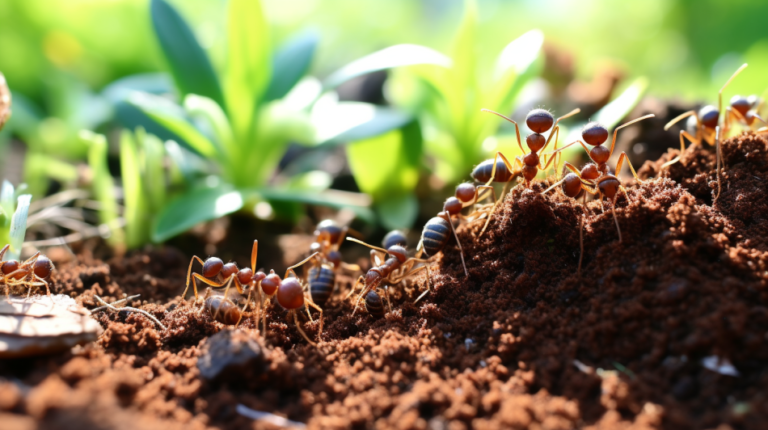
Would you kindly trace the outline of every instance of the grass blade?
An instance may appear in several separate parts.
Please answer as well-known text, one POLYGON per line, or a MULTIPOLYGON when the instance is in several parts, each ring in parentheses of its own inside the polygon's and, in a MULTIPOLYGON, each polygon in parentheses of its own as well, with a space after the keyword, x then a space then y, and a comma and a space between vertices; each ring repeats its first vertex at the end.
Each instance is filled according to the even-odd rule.
POLYGON ((257 102, 261 97, 270 79, 271 69, 269 30, 260 1, 256 0, 229 0, 227 25, 228 41, 227 70, 225 84, 227 107, 232 122, 232 126, 240 142, 247 141, 251 134, 257 102))
POLYGON ((119 225, 119 217, 117 200, 115 196, 114 183, 107 164, 108 150, 106 137, 83 129, 78 136, 81 140, 89 143, 88 160, 92 175, 92 191, 99 205, 98 215, 101 223, 108 226, 111 233, 107 241, 114 247, 125 247, 125 238, 123 230, 119 225))
POLYGON ((127 130, 123 130, 120 141, 120 160, 124 201, 124 216, 126 223, 126 245, 132 249, 142 246, 147 240, 148 225, 149 221, 145 215, 147 211, 147 205, 143 195, 142 176, 142 170, 139 155, 138 146, 132 134, 127 130))
POLYGON ((16 209, 12 217, 10 225, 9 241, 10 247, 6 255, 6 259, 19 259, 22 246, 24 241, 29 208, 32 196, 28 194, 19 195, 17 202, 16 209))
POLYGON ((224 107, 224 99, 217 76, 207 56, 195 38, 193 32, 178 12, 164 0, 151 0, 151 13, 153 26, 163 52, 170 68, 173 77, 182 95, 193 93, 209 97, 224 107))
POLYGON ((223 185, 216 187, 190 190, 166 205, 158 216, 154 225, 152 236, 153 242, 162 242, 183 232, 193 227, 199 223, 225 216, 242 208, 245 199, 240 192, 227 185, 223 185))

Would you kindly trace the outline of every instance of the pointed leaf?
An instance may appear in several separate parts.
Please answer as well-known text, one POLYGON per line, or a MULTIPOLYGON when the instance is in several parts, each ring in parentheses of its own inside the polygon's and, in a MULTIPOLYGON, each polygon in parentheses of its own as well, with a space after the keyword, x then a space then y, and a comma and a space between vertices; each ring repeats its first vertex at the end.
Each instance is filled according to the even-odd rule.
POLYGON ((341 68, 326 79, 324 86, 324 90, 330 90, 353 78, 373 72, 399 67, 423 64, 430 64, 445 67, 451 67, 452 63, 451 59, 433 49, 418 45, 402 44, 386 48, 354 61, 341 68))
POLYGON ((263 98, 264 102, 280 99, 286 96, 305 74, 309 68, 313 59, 319 40, 319 35, 313 31, 307 31, 289 40, 279 49, 274 57, 272 64, 273 73, 272 71, 271 81, 263 98))
POLYGON ((178 12, 164 0, 152 0, 151 7, 152 23, 160 45, 170 68, 173 77, 182 95, 193 93, 209 97, 223 106, 224 100, 220 85, 215 72, 207 56, 197 41, 191 29, 178 12))
POLYGON ((162 242, 187 230, 202 222, 212 220, 232 213, 242 208, 244 200, 243 195, 238 191, 227 185, 220 185, 215 187, 193 189, 168 203, 158 217, 153 228, 152 240, 156 242, 162 242))
POLYGON ((92 191, 99 205, 99 209, 98 214, 100 222, 105 225, 109 226, 111 233, 109 239, 109 243, 113 246, 119 246, 124 245, 124 238, 122 229, 119 225, 118 203, 115 196, 114 181, 111 175, 107 164, 108 150, 106 137, 83 129, 79 134, 79 139, 89 143, 88 160, 89 166, 93 175, 92 186, 92 191))
POLYGON ((226 149, 231 155, 236 149, 236 144, 232 129, 226 115, 219 105, 211 99, 206 97, 191 94, 184 98, 184 107, 187 113, 192 117, 201 117, 205 119, 212 129, 221 146, 226 149))
POLYGON ((476 0, 465 0, 462 20, 458 31, 453 43, 452 53, 453 65, 451 69, 452 79, 456 91, 464 92, 477 89, 476 69, 477 65, 476 40, 476 35, 478 16, 476 0))
POLYGON ((126 223, 126 245, 132 249, 142 246, 147 240, 148 225, 150 221, 145 215, 147 211, 147 203, 143 196, 142 171, 139 155, 138 147, 133 135, 127 130, 123 130, 120 141, 120 159, 122 183, 124 198, 124 216, 126 223))
POLYGON ((375 217, 370 208, 370 197, 364 194, 330 189, 320 192, 289 189, 263 188, 250 189, 251 191, 270 201, 285 202, 295 202, 338 209, 351 209, 358 217, 371 224, 375 223, 375 217))
POLYGON ((129 96, 129 102, 138 108, 152 119, 173 133, 179 136, 194 150, 206 157, 216 157, 221 155, 218 147, 201 133, 191 124, 185 119, 183 110, 171 102, 163 98, 146 93, 134 92, 129 96))
POLYGON ((6 259, 18 259, 21 251, 25 236, 29 208, 32 196, 28 194, 25 194, 18 197, 16 208, 11 220, 10 227, 9 241, 10 247, 6 255, 6 259))

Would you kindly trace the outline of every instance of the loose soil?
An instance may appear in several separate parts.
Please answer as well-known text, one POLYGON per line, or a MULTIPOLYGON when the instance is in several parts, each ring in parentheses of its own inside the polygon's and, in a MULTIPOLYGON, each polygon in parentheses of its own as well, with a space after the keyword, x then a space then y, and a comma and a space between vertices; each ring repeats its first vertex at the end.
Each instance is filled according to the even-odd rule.
MULTIPOLYGON (((585 208, 558 192, 540 195, 546 184, 536 183, 532 190, 515 189, 504 201, 485 234, 480 238, 481 221, 459 227, 470 275, 465 279, 455 243, 433 259, 430 281, 433 292, 417 305, 412 302, 426 286, 422 275, 392 289, 394 312, 375 320, 362 309, 353 316, 351 300, 344 300, 345 287, 325 305, 323 340, 316 349, 306 342, 278 306, 269 308, 269 334, 264 340, 251 317, 242 320, 239 333, 228 334, 263 356, 258 366, 239 367, 236 377, 206 380, 198 367, 198 357, 207 356, 210 337, 226 327, 181 300, 188 257, 170 248, 135 254, 120 260, 99 261, 85 248, 69 264, 59 255, 54 293, 70 294, 88 308, 95 307, 94 293, 112 301, 126 294, 142 294, 142 307, 168 326, 164 332, 143 315, 120 312, 95 315, 106 329, 98 342, 61 355, 0 362, 0 422, 4 428, 275 428, 270 424, 238 415, 237 404, 283 416, 313 428, 467 429, 472 428, 614 429, 765 428, 768 417, 768 204, 768 140, 746 133, 723 143, 725 166, 720 197, 714 198, 717 188, 713 152, 707 147, 689 147, 679 163, 662 170, 661 165, 679 153, 674 149, 640 169, 646 183, 628 186, 629 198, 619 197, 616 212, 624 241, 619 241, 610 205, 591 201, 585 208), (585 209, 583 269, 578 273, 580 215, 585 209)), ((316 322, 300 317, 307 335, 316 339, 319 326, 316 322)))

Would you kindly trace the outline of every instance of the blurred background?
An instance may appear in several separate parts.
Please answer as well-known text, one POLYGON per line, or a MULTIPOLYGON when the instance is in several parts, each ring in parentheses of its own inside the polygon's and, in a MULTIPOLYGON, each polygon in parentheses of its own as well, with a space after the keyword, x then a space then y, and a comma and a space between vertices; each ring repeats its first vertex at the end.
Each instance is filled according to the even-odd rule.
MULTIPOLYGON (((108 225, 106 236, 131 247, 165 240, 204 222, 233 213, 286 224, 286 231, 346 207, 379 232, 396 227, 415 227, 437 211, 456 183, 470 179, 468 169, 498 149, 515 151, 510 141, 514 129, 489 116, 480 116, 461 128, 464 101, 468 118, 485 106, 522 119, 530 107, 552 107, 557 115, 579 106, 583 113, 564 126, 564 131, 596 117, 615 125, 630 113, 655 112, 668 117, 703 103, 715 103, 718 89, 742 62, 750 65, 728 89, 728 94, 762 94, 768 86, 768 2, 757 0, 529 1, 476 0, 263 0, 246 26, 256 26, 261 37, 242 46, 265 53, 254 68, 273 69, 266 86, 253 89, 255 98, 238 105, 229 94, 232 66, 232 18, 227 0, 5 0, 0 3, 0 67, 13 94, 13 116, 0 137, 0 174, 14 184, 26 183, 34 201, 66 191, 83 190, 96 205, 67 202, 61 207, 93 208, 93 214, 80 218, 85 226, 108 225), (114 232, 133 225, 125 209, 132 204, 125 190, 142 190, 140 181, 155 148, 163 162, 158 168, 169 194, 152 197, 156 207, 132 209, 144 224, 133 240, 114 237, 114 232), (201 64, 196 76, 212 71, 220 78, 223 96, 184 83, 184 66, 178 67, 180 47, 172 39, 183 33, 184 22, 211 65, 201 64), (429 66, 417 65, 419 59, 363 68, 366 73, 352 73, 343 66, 400 43, 430 47, 429 66), (156 107, 168 100, 190 117, 202 108, 209 119, 219 115, 188 95, 199 93, 218 103, 228 121, 207 126, 190 119, 199 134, 162 116, 156 107), (228 164, 267 137, 276 143, 258 149, 280 147, 269 155, 270 163, 228 164), (272 128, 237 124, 277 123, 275 100, 292 106, 303 97, 309 101, 297 109, 307 113, 272 128), (339 125, 343 133, 324 135, 330 122, 355 116, 373 112, 355 125, 339 125), (168 228, 169 218, 213 206, 220 208, 182 222, 181 228, 168 228), (281 83, 279 66, 307 63, 293 82, 281 83), (123 129, 136 133, 138 168, 122 159, 131 147, 123 129), (242 149, 218 160, 212 154, 227 144, 229 132, 242 149), (157 95, 163 100, 127 101, 127 90, 157 95), (327 211, 313 194, 338 191, 328 196, 338 202, 327 211), (458 78, 445 80, 425 67, 448 67, 458 78), (136 168, 136 187, 126 183, 125 169, 136 168), (498 77, 505 60, 515 76, 498 77), (304 48, 309 53, 304 63, 291 57, 304 48), (257 172, 258 181, 228 171, 257 172), (157 144, 145 140, 144 129, 158 136, 157 144), (530 50, 509 44, 520 36, 530 50), (461 112, 443 112, 452 99, 461 112), (609 101, 618 99, 611 112, 601 111, 609 101), (126 84, 124 78, 138 76, 142 82, 126 84), (269 191, 274 189, 295 191, 291 196, 269 191), (494 91, 507 91, 493 104, 494 91), (247 106, 241 119, 234 106, 247 106), (312 82, 324 83, 312 96, 312 82), (221 136, 220 124, 233 128, 221 136), (253 99, 260 103, 251 116, 253 99), (169 209, 167 201, 183 202, 169 209), (113 191, 116 202, 106 202, 113 191), (373 123, 372 129, 354 128, 373 123)), ((634 164, 676 145, 676 133, 665 137, 663 147, 649 154, 648 135, 634 133, 634 164)), ((57 229, 32 231, 35 239, 84 230, 59 222, 57 229)))

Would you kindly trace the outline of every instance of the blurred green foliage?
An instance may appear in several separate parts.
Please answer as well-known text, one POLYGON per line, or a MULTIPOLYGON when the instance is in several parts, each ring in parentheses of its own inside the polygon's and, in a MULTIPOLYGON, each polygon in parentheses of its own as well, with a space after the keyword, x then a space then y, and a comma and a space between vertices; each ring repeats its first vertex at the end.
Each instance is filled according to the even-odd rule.
POLYGON ((25 235, 30 203, 32 195, 26 194, 20 194, 24 189, 23 185, 15 189, 13 185, 5 179, 0 190, 0 243, 10 245, 10 246, 3 260, 18 259, 20 254, 25 235))

